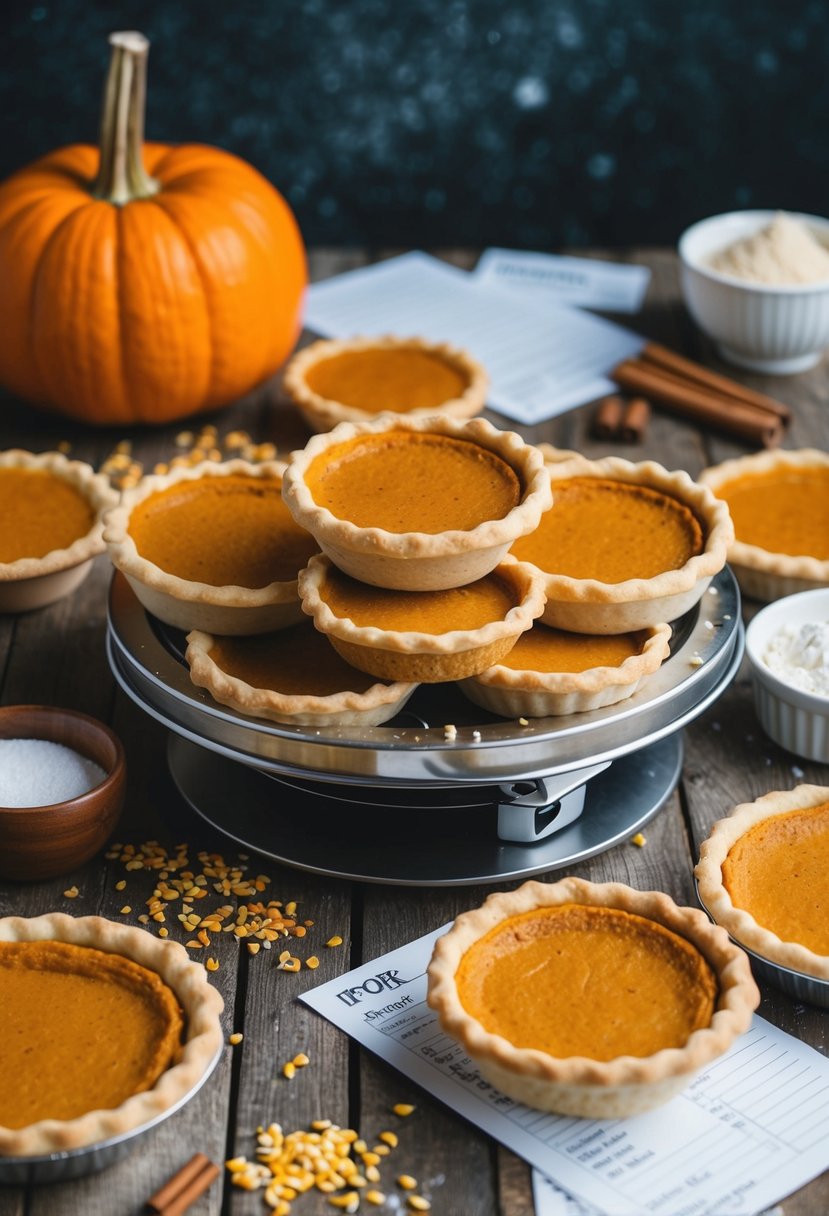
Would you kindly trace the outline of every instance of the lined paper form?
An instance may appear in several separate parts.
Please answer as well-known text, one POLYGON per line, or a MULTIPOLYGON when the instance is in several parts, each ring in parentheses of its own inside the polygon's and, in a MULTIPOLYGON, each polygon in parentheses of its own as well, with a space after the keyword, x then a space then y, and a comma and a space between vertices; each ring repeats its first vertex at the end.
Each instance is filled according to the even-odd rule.
POLYGON ((760 1212, 829 1167, 829 1060, 759 1017, 730 1051, 697 1076, 680 1096, 653 1111, 624 1120, 595 1121, 548 1114, 524 1106, 491 1087, 459 1044, 444 1033, 426 1002, 426 969, 436 939, 447 926, 299 998, 552 1179, 560 1194, 550 1191, 551 1213, 620 1216, 746 1216, 760 1212))
POLYGON ((523 292, 542 292, 552 303, 559 302, 582 307, 618 312, 635 313, 642 307, 651 275, 649 268, 639 265, 609 263, 601 260, 495 248, 484 250, 474 272, 476 280, 523 292))
POLYGON ((608 374, 619 362, 640 352, 645 339, 622 327, 577 309, 523 297, 514 291, 479 282, 475 276, 415 251, 378 264, 352 271, 310 286, 306 311, 306 325, 318 334, 337 338, 392 333, 401 336, 421 336, 431 341, 444 341, 467 348, 486 368, 490 378, 489 406, 514 421, 531 424, 617 390, 608 374))

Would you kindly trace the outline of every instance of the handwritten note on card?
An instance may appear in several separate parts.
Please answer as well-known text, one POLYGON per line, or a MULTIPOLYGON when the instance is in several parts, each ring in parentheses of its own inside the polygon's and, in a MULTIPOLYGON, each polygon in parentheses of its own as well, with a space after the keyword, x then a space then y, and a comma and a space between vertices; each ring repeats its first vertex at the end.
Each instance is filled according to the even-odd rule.
POLYGON ((547 1175, 563 1194, 590 1214, 620 1216, 745 1216, 761 1211, 829 1167, 829 1060, 759 1017, 730 1051, 693 1080, 681 1095, 659 1109, 625 1120, 587 1120, 548 1114, 526 1107, 496 1090, 484 1080, 463 1048, 443 1032, 426 1002, 426 968, 439 930, 310 992, 301 998, 336 1025, 547 1175))

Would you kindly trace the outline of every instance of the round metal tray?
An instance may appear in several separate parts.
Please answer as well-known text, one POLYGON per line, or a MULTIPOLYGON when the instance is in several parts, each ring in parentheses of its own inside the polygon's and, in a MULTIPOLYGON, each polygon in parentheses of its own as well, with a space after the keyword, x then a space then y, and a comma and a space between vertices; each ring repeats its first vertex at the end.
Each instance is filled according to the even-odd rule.
POLYGON ((206 821, 239 844, 301 870, 342 878, 414 886, 470 885, 536 875, 576 863, 632 838, 659 810, 678 781, 682 760, 682 736, 678 733, 618 761, 588 781, 585 808, 575 821, 546 838, 527 844, 500 840, 496 830, 497 795, 484 787, 461 787, 456 806, 448 806, 431 790, 418 797, 388 790, 389 803, 362 804, 360 790, 349 786, 349 807, 338 797, 320 797, 319 792, 237 763, 171 733, 168 743, 168 760, 174 781, 187 802, 206 821))
POLYGON ((737 583, 727 566, 714 580, 698 606, 674 622, 670 656, 635 695, 615 706, 585 713, 518 722, 489 715, 466 700, 454 684, 421 685, 402 714, 386 725, 376 727, 316 729, 284 726, 236 713, 217 704, 208 694, 192 684, 184 658, 185 636, 148 616, 119 572, 114 575, 110 590, 107 650, 113 673, 125 692, 172 731, 214 752, 270 773, 352 784, 447 786, 459 781, 482 785, 572 772, 604 760, 616 760, 677 732, 712 704, 737 672, 745 644, 737 583), (446 742, 443 726, 450 722, 458 728, 454 741, 446 742))

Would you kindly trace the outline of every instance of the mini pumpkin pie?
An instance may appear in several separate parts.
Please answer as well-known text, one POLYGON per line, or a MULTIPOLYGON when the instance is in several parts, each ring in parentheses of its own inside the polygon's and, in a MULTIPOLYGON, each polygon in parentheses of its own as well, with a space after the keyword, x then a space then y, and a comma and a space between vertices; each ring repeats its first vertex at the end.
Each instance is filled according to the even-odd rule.
POLYGON ((492 1085, 519 1101, 543 1110, 591 1118, 618 1118, 637 1113, 670 1099, 688 1084, 693 1073, 726 1051, 736 1037, 747 1029, 760 998, 746 956, 698 910, 679 906, 661 892, 640 892, 622 884, 593 884, 572 877, 550 884, 530 882, 511 892, 491 895, 481 907, 461 915, 436 944, 428 970, 428 1003, 436 1010, 443 1030, 460 1042, 492 1085))
POLYGON ((281 498, 283 463, 274 461, 257 464, 239 460, 177 468, 167 475, 146 477, 136 489, 125 492, 120 505, 106 514, 104 536, 113 564, 124 573, 144 608, 165 623, 184 630, 196 628, 223 635, 252 634, 277 629, 302 619, 297 592, 297 572, 318 549, 312 537, 294 521, 281 498))
POLYGON ((790 791, 774 791, 750 803, 738 805, 728 818, 716 822, 701 848, 696 874, 700 899, 711 916, 739 943, 774 964, 826 981, 829 972, 829 787, 802 785, 790 791))
POLYGON ((657 670, 669 653, 671 628, 665 623, 629 634, 613 635, 592 635, 569 633, 549 627, 538 621, 522 635, 499 664, 461 682, 459 687, 471 701, 489 711, 507 717, 562 715, 595 709, 614 704, 633 695, 647 677, 657 670))
POLYGON ((196 630, 187 635, 186 658, 194 684, 207 689, 216 701, 245 714, 294 725, 375 725, 385 722, 401 710, 418 684, 379 681, 346 663, 329 642, 308 620, 275 633, 241 638, 212 636, 196 630))
POLYGON ((386 412, 416 417, 440 415, 460 419, 470 418, 484 409, 488 380, 484 367, 466 351, 445 343, 430 342, 418 337, 405 338, 388 335, 377 337, 355 337, 345 340, 319 340, 295 354, 286 367, 282 388, 314 430, 327 431, 342 421, 361 422, 386 412))
POLYGON ((515 539, 534 529, 553 499, 542 455, 513 432, 502 432, 481 418, 462 422, 444 418, 417 419, 384 415, 370 423, 343 423, 328 434, 314 436, 303 450, 293 454, 283 480, 283 495, 296 521, 314 535, 320 548, 345 572, 366 583, 402 590, 439 590, 474 582, 495 568, 515 539))
POLYGON ((547 602, 543 618, 546 624, 569 631, 599 634, 626 633, 678 618, 698 602, 711 580, 725 565, 727 547, 733 534, 727 507, 682 471, 670 472, 654 462, 633 463, 613 457, 593 462, 578 457, 548 464, 555 503, 554 509, 543 516, 537 530, 514 543, 510 553, 539 567, 545 573, 547 602))
POLYGON ((543 610, 543 581, 534 568, 508 558, 493 571, 470 585, 438 591, 404 592, 367 586, 344 573, 327 558, 319 555, 298 576, 303 608, 346 662, 383 680, 431 683, 460 679, 483 670, 500 660, 512 647, 519 636, 543 610))
POLYGON ((52 452, 37 455, 17 449, 0 452, 0 611, 17 612, 40 608, 73 591, 90 572, 94 556, 104 551, 102 513, 119 499, 104 475, 95 473, 89 465, 52 452))
POLYGON ((222 1044, 220 995, 208 984, 204 967, 191 961, 182 945, 159 940, 142 930, 98 918, 51 914, 31 919, 11 917, 0 920, 0 1064, 4 1080, 0 1092, 0 1157, 30 1157, 81 1148, 137 1129, 176 1107, 196 1088, 215 1064, 222 1044))
POLYGON ((765 601, 829 584, 829 453, 813 449, 765 452, 728 461, 705 470, 699 479, 727 504, 734 524, 735 537, 729 548, 728 559, 745 595, 765 601))

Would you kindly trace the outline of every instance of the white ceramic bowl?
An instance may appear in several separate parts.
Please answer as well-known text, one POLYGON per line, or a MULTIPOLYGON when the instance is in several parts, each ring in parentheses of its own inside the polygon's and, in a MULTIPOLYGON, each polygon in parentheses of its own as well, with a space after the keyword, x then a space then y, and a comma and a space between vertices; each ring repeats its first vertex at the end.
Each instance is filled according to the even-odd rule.
MULTIPOLYGON (((753 210, 724 213, 695 223, 681 235, 678 246, 682 290, 687 307, 698 326, 713 339, 724 358, 742 367, 774 374, 792 374, 814 367, 829 344, 829 279, 814 283, 777 286, 748 281, 713 270, 706 264, 713 255, 737 241, 761 230, 776 216, 776 211, 753 210)), ((807 226, 813 236, 829 249, 829 219, 798 213, 787 213, 807 226)))
POLYGON ((756 711, 763 729, 778 744, 799 756, 824 763, 829 763, 829 696, 812 693, 787 683, 766 664, 764 657, 771 638, 785 625, 799 625, 829 621, 829 588, 820 588, 785 597, 768 605, 757 614, 749 625, 746 634, 746 652, 752 672, 756 711))

